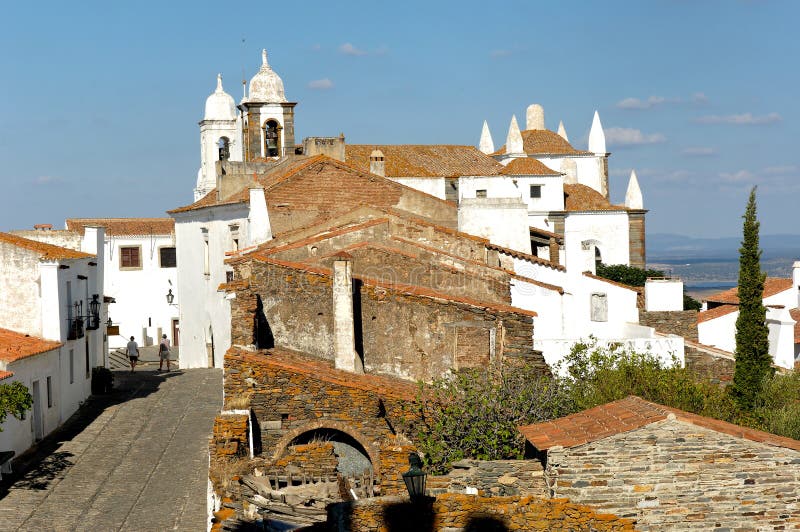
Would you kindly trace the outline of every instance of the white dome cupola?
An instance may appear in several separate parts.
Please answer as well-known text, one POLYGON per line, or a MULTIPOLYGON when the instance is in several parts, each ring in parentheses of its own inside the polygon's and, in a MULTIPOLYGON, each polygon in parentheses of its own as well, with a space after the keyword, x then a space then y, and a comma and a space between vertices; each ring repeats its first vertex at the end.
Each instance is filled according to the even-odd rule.
POLYGON ((234 99, 223 90, 221 73, 217 75, 217 89, 206 99, 205 107, 204 120, 236 120, 236 105, 234 99))
POLYGON ((284 86, 282 80, 268 64, 266 49, 262 50, 262 64, 258 73, 250 80, 247 102, 282 103, 287 101, 284 92, 284 86))

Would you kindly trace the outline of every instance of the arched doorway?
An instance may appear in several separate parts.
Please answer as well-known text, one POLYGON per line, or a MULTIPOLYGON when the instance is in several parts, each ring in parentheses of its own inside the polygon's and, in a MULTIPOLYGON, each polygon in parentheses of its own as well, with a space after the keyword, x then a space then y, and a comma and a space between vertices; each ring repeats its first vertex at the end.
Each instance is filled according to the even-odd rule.
POLYGON ((284 435, 274 446, 273 459, 277 460, 287 454, 292 446, 316 442, 332 444, 338 460, 337 470, 344 476, 360 475, 368 470, 378 477, 380 472, 379 454, 367 438, 352 429, 341 422, 333 421, 315 421, 293 429, 284 435))
POLYGON ((218 147, 218 159, 222 161, 228 160, 230 156, 230 140, 224 136, 219 139, 217 143, 218 147))

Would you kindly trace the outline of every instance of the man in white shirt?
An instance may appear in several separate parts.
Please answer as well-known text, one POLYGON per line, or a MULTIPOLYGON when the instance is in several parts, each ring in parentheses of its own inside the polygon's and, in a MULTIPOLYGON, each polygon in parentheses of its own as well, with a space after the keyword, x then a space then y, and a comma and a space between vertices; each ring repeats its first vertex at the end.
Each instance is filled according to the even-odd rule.
POLYGON ((131 372, 134 372, 135 367, 139 357, 139 351, 137 343, 135 341, 133 336, 131 336, 126 348, 128 356, 130 360, 131 368, 131 372))

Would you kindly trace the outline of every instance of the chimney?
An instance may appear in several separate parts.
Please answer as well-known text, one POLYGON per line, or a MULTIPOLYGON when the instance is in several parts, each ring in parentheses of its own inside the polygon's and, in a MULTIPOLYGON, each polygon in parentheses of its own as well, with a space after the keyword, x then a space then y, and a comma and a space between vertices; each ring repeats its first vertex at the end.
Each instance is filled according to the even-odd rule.
POLYGON ((246 245, 257 245, 272 239, 271 226, 268 209, 266 203, 264 188, 256 185, 249 188, 249 210, 248 241, 246 245))
POLYGON ((523 139, 521 135, 515 115, 513 115, 510 124, 506 142, 506 153, 511 154, 520 154, 524 152, 524 146, 523 139))
POLYGON ((538 104, 531 104, 526 111, 526 130, 545 130, 545 120, 543 107, 538 104))
POLYGON ((376 149, 370 155, 370 173, 385 177, 385 160, 384 155, 381 151, 376 149))
POLYGON ((342 252, 334 255, 333 270, 333 301, 334 335, 333 341, 334 347, 335 368, 356 373, 363 373, 363 363, 355 348, 355 337, 353 303, 352 258, 348 253, 342 252))
POLYGON ((481 135, 479 145, 479 151, 485 154, 490 154, 494 152, 494 146, 490 131, 488 125, 487 121, 484 121, 481 135))
POLYGON ((41 231, 53 230, 52 229, 52 224, 35 224, 34 226, 34 230, 41 231))
POLYGON ((559 264, 559 245, 555 237, 550 237, 549 242, 549 261, 555 264, 559 264))

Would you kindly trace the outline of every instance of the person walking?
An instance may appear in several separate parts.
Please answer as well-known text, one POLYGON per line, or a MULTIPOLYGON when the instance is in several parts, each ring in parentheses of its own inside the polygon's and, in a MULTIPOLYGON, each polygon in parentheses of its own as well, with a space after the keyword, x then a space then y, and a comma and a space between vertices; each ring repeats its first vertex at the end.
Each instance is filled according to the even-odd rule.
POLYGON ((166 360, 167 372, 171 371, 170 370, 170 342, 166 334, 163 333, 159 348, 159 356, 160 362, 158 371, 161 372, 164 361, 166 360))
POLYGON ((133 373, 139 357, 139 351, 137 343, 135 341, 133 336, 131 336, 130 340, 127 344, 127 353, 130 361, 131 367, 131 372, 133 373))

